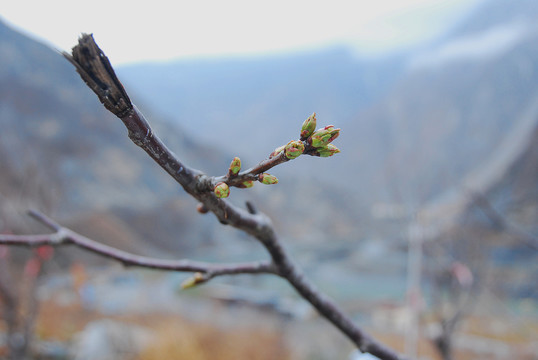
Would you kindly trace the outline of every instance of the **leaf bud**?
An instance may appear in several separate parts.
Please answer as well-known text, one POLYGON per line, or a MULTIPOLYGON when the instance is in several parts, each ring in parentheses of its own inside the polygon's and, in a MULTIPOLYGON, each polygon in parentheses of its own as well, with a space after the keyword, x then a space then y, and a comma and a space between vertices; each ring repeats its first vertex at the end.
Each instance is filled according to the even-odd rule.
POLYGON ((223 182, 220 182, 215 185, 214 190, 215 195, 219 198, 227 198, 229 195, 230 190, 227 184, 223 182))
POLYGON ((314 132, 316 128, 316 114, 315 112, 305 120, 302 126, 300 136, 300 140, 304 140, 311 136, 314 132))
POLYGON ((241 187, 245 188, 249 188, 253 187, 254 183, 252 180, 247 180, 241 183, 241 187))
POLYGON ((316 130, 309 139, 310 144, 315 148, 323 147, 330 143, 334 140, 339 136, 340 129, 335 129, 333 125, 329 125, 322 129, 316 130))
POLYGON ((278 179, 274 176, 266 173, 263 173, 259 175, 259 181, 267 185, 276 184, 278 183, 278 179))
POLYGON ((197 271, 194 275, 188 278, 184 281, 182 282, 181 287, 182 289, 186 289, 191 288, 206 281, 207 281, 203 274, 197 271))
POLYGON ((328 144, 327 146, 318 148, 316 150, 320 157, 328 157, 332 156, 337 153, 340 153, 340 151, 337 147, 332 144, 328 144))
POLYGON ((272 158, 276 156, 282 152, 284 151, 285 147, 285 145, 283 145, 279 147, 274 150, 269 156, 269 158, 272 158))
POLYGON ((231 163, 229 169, 229 173, 234 176, 238 174, 240 172, 241 168, 241 161, 239 157, 234 157, 234 158, 231 163))
POLYGON ((285 147, 285 154, 288 159, 294 159, 301 155, 304 151, 304 145, 302 141, 292 140, 285 147))

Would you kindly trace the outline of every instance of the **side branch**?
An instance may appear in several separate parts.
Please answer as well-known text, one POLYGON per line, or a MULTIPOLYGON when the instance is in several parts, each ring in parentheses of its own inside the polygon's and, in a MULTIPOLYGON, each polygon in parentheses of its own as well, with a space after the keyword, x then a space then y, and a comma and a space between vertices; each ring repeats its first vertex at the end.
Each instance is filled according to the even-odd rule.
POLYGON ((284 153, 281 153, 276 156, 262 161, 260 163, 253 167, 241 172, 231 179, 229 176, 230 175, 217 177, 213 178, 213 183, 217 183, 221 181, 225 181, 231 186, 239 186, 245 181, 258 181, 258 175, 263 173, 274 167, 283 163, 289 161, 289 160, 284 153))
POLYGON ((23 235, 0 234, 0 244, 19 246, 34 247, 47 245, 54 246, 59 246, 72 244, 76 246, 106 258, 112 259, 121 263, 125 266, 130 266, 160 270, 176 271, 181 272, 198 272, 204 274, 207 279, 223 275, 264 273, 267 274, 276 274, 276 268, 269 262, 257 262, 233 264, 218 264, 188 260, 172 260, 160 259, 133 254, 98 242, 77 233, 67 228, 61 226, 43 214, 34 211, 30 214, 49 228, 53 228, 56 232, 51 234, 23 235))

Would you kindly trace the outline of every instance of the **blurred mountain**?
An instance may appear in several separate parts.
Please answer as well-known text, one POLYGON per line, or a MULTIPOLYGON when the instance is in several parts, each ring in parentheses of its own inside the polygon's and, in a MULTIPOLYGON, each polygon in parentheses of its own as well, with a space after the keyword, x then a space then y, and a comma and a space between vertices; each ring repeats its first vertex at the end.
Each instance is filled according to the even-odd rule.
MULTIPOLYGON (((517 1, 508 3, 501 1, 486 1, 470 17, 455 28, 453 34, 409 57, 405 73, 389 93, 375 105, 359 114, 353 124, 346 127, 346 133, 352 133, 353 137, 342 137, 342 147, 347 150, 341 154, 345 161, 354 162, 364 186, 372 191, 379 200, 406 204, 409 208, 414 209, 454 187, 460 186, 461 179, 478 169, 499 151, 513 151, 532 129, 537 120, 538 73, 533 69, 538 59, 538 28, 533 19, 538 13, 536 2, 517 1), (499 150, 499 144, 510 136, 511 143, 499 150), (503 7, 510 7, 505 20, 501 15, 503 7)), ((490 165, 488 177, 493 176, 495 166, 502 171, 504 163, 490 165)))
POLYGON ((239 153, 246 153, 253 157, 267 156, 280 143, 296 137, 303 120, 313 112, 317 113, 320 120, 328 124, 342 125, 353 118, 359 109, 367 107, 390 87, 401 72, 403 65, 402 58, 359 59, 345 48, 330 48, 321 50, 268 56, 192 59, 172 61, 163 63, 150 63, 127 65, 118 68, 118 72, 125 81, 127 86, 139 94, 149 104, 175 122, 180 123, 202 139, 206 139, 215 144, 239 153))
MULTIPOLYGON (((0 174, 1 213, 0 231, 16 231, 27 218, 21 213, 29 208, 39 208, 60 219, 92 218, 91 213, 101 212, 106 213, 114 208, 134 209, 149 213, 170 199, 171 195, 180 199, 182 205, 174 207, 174 215, 186 219, 183 228, 176 229, 175 237, 183 233, 188 234, 197 226, 194 203, 165 172, 127 138, 123 124, 105 110, 63 56, 47 47, 14 31, 0 21, 0 129, 0 174)), ((223 154, 195 141, 177 126, 157 120, 151 122, 170 148, 181 155, 185 161, 206 171, 216 171, 229 161, 223 154)), ((125 216, 108 221, 124 222, 124 229, 129 219, 125 216)), ((136 247, 137 242, 134 238, 130 245, 136 247)), ((94 228, 99 227, 94 220, 94 228)))

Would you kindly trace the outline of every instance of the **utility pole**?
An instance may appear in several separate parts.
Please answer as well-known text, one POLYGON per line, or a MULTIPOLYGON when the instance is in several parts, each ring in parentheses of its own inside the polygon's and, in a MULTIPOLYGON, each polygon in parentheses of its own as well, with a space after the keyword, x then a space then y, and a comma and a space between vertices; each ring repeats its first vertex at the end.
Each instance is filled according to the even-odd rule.
POLYGON ((421 286, 421 278, 424 236, 424 227, 416 219, 408 226, 408 239, 409 243, 408 250, 407 279, 407 305, 409 313, 409 328, 407 332, 405 346, 405 352, 408 358, 413 359, 417 359, 418 355, 419 325, 420 306, 422 301, 421 286))

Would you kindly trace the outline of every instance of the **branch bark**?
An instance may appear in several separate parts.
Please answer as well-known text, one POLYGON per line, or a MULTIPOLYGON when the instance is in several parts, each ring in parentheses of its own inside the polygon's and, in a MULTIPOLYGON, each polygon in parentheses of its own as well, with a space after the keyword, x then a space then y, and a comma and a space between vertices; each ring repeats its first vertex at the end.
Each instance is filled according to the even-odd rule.
POLYGON ((100 243, 77 233, 67 228, 60 225, 45 215, 37 211, 31 211, 30 215, 40 222, 56 232, 51 234, 23 235, 0 234, 0 244, 18 246, 36 247, 45 245, 58 246, 72 244, 93 253, 106 258, 112 259, 121 263, 125 266, 129 266, 152 269, 170 271, 193 272, 203 273, 205 281, 217 276, 240 274, 253 274, 257 273, 276 274, 277 270, 271 262, 265 261, 247 263, 229 264, 219 264, 188 260, 170 260, 160 259, 137 255, 100 243))
MULTIPOLYGON (((360 350, 387 360, 403 359, 400 355, 371 337, 349 319, 334 302, 315 288, 307 279, 289 255, 277 236, 270 220, 267 216, 254 210, 250 205, 247 210, 237 207, 225 200, 217 198, 212 190, 217 178, 208 176, 182 163, 176 155, 170 151, 152 130, 148 122, 143 115, 131 102, 124 88, 116 76, 108 59, 95 42, 92 36, 83 34, 78 45, 73 48, 72 54, 64 53, 65 57, 75 66, 78 73, 107 109, 121 119, 128 131, 129 138, 152 158, 190 194, 200 202, 205 210, 212 211, 221 223, 228 224, 251 235, 263 244, 270 255, 272 262, 224 266, 195 262, 187 260, 173 261, 158 260, 134 255, 95 242, 58 225, 41 214, 33 214, 56 232, 51 235, 19 236, 0 236, 0 242, 13 245, 34 245, 48 243, 54 245, 71 243, 106 257, 115 259, 127 265, 157 268, 167 270, 202 272, 208 274, 230 274, 243 272, 276 274, 288 281, 302 297, 313 305, 319 313, 346 335, 360 350)), ((262 172, 287 160, 280 154, 239 175, 254 174, 262 172)))

